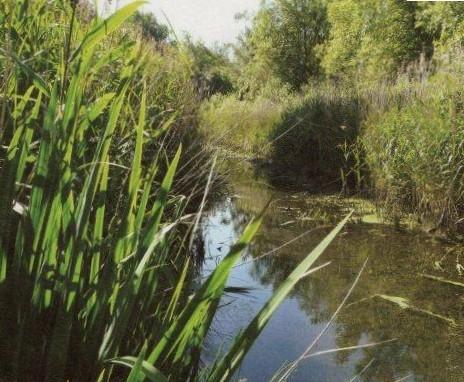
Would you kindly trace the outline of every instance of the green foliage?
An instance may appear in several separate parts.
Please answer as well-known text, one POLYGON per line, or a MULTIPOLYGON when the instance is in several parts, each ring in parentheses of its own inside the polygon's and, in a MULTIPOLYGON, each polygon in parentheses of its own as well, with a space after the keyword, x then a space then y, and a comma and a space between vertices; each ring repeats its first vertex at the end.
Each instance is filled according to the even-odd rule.
POLYGON ((252 21, 252 26, 243 39, 242 46, 238 53, 247 72, 245 77, 251 81, 264 81, 270 78, 275 77, 297 89, 306 83, 309 78, 320 75, 319 60, 315 54, 316 47, 325 39, 327 31, 326 12, 325 3, 321 0, 303 0, 299 1, 289 0, 280 0, 273 2, 265 3, 252 21))
POLYGON ((324 69, 329 76, 338 76, 349 75, 362 81, 368 79, 392 78, 411 61, 418 57, 420 48, 415 23, 415 6, 411 3, 398 0, 389 0, 380 2, 375 0, 361 2, 350 0, 337 0, 329 2, 328 8, 328 19, 330 26, 330 36, 325 46, 322 50, 324 69))
POLYGON ((148 13, 136 12, 132 18, 132 22, 140 27, 141 31, 143 37, 147 39, 153 39, 156 43, 166 42, 169 36, 169 30, 167 26, 158 22, 157 18, 155 17, 153 13, 148 13))
POLYGON ((217 137, 213 142, 258 157, 265 157, 280 178, 302 180, 321 176, 341 183, 343 189, 355 185, 358 191, 367 186, 370 173, 372 188, 384 199, 389 215, 394 216, 402 209, 414 211, 437 226, 455 227, 462 213, 460 131, 461 96, 457 86, 462 83, 462 56, 464 4, 448 2, 417 3, 398 0, 376 1, 331 0, 314 2, 288 1, 264 2, 236 49, 237 63, 243 72, 236 81, 237 95, 216 98, 202 106, 201 125, 206 135, 217 137))
MULTIPOLYGON (((0 202, 0 256, 1 280, 0 291, 2 310, 10 312, 1 319, 12 328, 11 337, 2 336, 2 374, 13 380, 34 376, 35 380, 95 379, 102 369, 101 380, 112 380, 110 368, 104 366, 105 357, 142 343, 140 336, 133 334, 143 327, 138 318, 146 314, 145 309, 158 309, 169 301, 154 302, 152 297, 162 277, 158 269, 168 250, 175 248, 171 237, 179 224, 177 214, 171 214, 174 222, 167 225, 163 218, 163 210, 176 204, 180 214, 186 206, 177 198, 169 195, 180 154, 175 156, 165 175, 157 176, 157 170, 168 166, 169 151, 158 149, 158 155, 148 163, 144 147, 158 146, 159 123, 147 126, 148 119, 156 119, 152 109, 146 107, 147 95, 163 91, 164 84, 145 85, 149 72, 157 69, 157 61, 143 54, 140 44, 128 41, 127 34, 117 34, 121 25, 143 2, 133 2, 103 21, 97 19, 82 25, 74 9, 44 1, 11 3, 3 9, 2 28, 10 32, 1 38, 2 55, 2 147, 0 177, 4 190, 0 202), (79 365, 69 368, 69 359, 79 359, 79 365), (101 46, 111 36, 111 45, 101 46), (148 197, 155 186, 155 197, 148 197), (51 22, 56 24, 56 28, 49 28, 51 22)), ((170 277, 175 281, 178 275, 173 267, 170 277)))
POLYGON ((385 202, 386 211, 391 215, 401 217, 404 213, 415 212, 426 222, 431 223, 434 228, 445 227, 459 229, 458 219, 462 216, 464 204, 464 180, 462 170, 464 162, 463 140, 464 136, 464 122, 462 88, 462 74, 437 74, 428 81, 419 85, 409 85, 408 96, 399 104, 392 103, 386 110, 378 112, 373 111, 365 122, 362 137, 367 154, 366 159, 371 172, 371 177, 376 190, 385 202))
POLYGON ((237 82, 239 91, 256 95, 265 83, 275 78, 290 85, 294 89, 299 89, 310 80, 326 77, 347 82, 372 84, 379 81, 394 81, 397 75, 418 69, 423 72, 425 68, 412 68, 420 60, 430 60, 437 49, 442 54, 459 48, 462 41, 462 16, 464 8, 461 4, 443 3, 436 4, 407 2, 400 0, 389 0, 381 2, 372 0, 362 2, 351 0, 312 1, 300 0, 281 0, 269 2, 263 2, 261 8, 251 21, 251 26, 242 37, 235 51, 237 62, 242 73, 237 82))
POLYGON ((253 100, 239 100, 233 95, 228 96, 215 96, 203 104, 200 109, 199 119, 200 129, 205 135, 212 146, 223 148, 230 154, 258 157, 262 157, 267 155, 270 148, 269 137, 275 125, 280 121, 282 113, 285 107, 282 103, 265 97, 258 97, 253 100))
POLYGON ((184 41, 184 45, 191 60, 192 60, 193 78, 200 97, 205 98, 218 93, 223 94, 230 93, 233 89, 232 76, 233 78, 233 69, 227 56, 227 48, 210 49, 201 42, 195 42, 188 38, 184 41))
POLYGON ((435 53, 435 60, 440 61, 454 59, 459 59, 453 54, 462 52, 462 45, 464 41, 464 25, 463 21, 464 11, 464 4, 457 2, 439 2, 435 3, 420 3, 417 14, 416 21, 416 25, 421 28, 432 37, 434 43, 435 53))
POLYGON ((362 5, 355 1, 349 0, 342 0, 329 3, 328 10, 328 19, 330 27, 330 32, 329 39, 324 48, 322 64, 328 75, 355 73, 357 65, 356 58, 360 46, 361 38, 361 34, 363 30, 362 5))
POLYGON ((327 179, 338 179, 340 172, 340 168, 346 165, 344 156, 343 147, 353 143, 358 133, 360 121, 361 107, 358 95, 351 90, 332 86, 314 86, 308 88, 302 97, 291 103, 285 110, 279 123, 274 126, 271 135, 272 147, 270 156, 279 172, 295 175, 302 180, 321 176, 327 179))

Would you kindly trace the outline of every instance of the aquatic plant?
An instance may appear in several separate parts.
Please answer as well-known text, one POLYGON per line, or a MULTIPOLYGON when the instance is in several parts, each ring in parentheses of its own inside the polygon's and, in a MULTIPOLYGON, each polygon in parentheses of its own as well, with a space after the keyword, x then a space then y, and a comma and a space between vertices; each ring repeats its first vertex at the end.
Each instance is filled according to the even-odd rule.
POLYGON ((192 278, 189 234, 197 228, 199 215, 188 214, 189 203, 204 185, 195 166, 204 163, 197 154, 183 160, 179 119, 185 120, 190 105, 175 90, 183 85, 184 94, 189 90, 188 71, 158 54, 123 25, 144 2, 135 0, 104 20, 90 16, 71 2, 23 1, 5 1, 0 17, 1 102, 0 207, 0 298, 2 335, 0 339, 1 375, 9 380, 99 380, 157 381, 197 379, 203 376, 210 381, 228 381, 273 312, 297 281, 305 275, 350 217, 345 218, 329 235, 295 270, 227 353, 214 365, 199 375, 199 360, 202 345, 223 293, 230 270, 259 228, 261 215, 250 223, 239 240, 202 286, 189 297, 192 278), (175 69, 173 77, 156 74, 165 64, 175 69), (177 105, 179 114, 164 115, 169 105, 177 105), (200 179, 200 183, 190 184, 192 176, 200 179), (130 371, 117 365, 130 366, 130 371))
POLYGON ((391 89, 397 96, 384 107, 372 108, 364 122, 361 137, 366 155, 365 159, 370 171, 371 184, 387 215, 400 218, 412 212, 432 231, 439 229, 448 229, 453 232, 463 231, 462 216, 464 209, 464 176, 462 171, 464 162, 463 135, 464 129, 462 107, 462 71, 455 68, 450 71, 439 72, 420 83, 410 84, 399 83, 391 89))

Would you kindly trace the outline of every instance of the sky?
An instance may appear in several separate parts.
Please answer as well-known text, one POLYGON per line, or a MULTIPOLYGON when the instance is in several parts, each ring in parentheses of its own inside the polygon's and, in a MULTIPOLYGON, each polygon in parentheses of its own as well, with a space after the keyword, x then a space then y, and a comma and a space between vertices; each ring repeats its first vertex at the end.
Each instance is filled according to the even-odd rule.
MULTIPOLYGON (((144 7, 144 10, 153 12, 157 17, 160 22, 166 23, 165 14, 176 32, 180 37, 185 32, 189 33, 195 40, 201 40, 209 46, 213 46, 216 42, 221 43, 230 43, 235 42, 236 38, 244 29, 246 25, 246 21, 236 21, 233 16, 240 12, 246 11, 252 14, 258 10, 261 0, 149 0, 149 4, 144 7)), ((119 0, 120 5, 129 2, 128 0, 119 0)), ((117 0, 111 0, 114 5, 117 0)))

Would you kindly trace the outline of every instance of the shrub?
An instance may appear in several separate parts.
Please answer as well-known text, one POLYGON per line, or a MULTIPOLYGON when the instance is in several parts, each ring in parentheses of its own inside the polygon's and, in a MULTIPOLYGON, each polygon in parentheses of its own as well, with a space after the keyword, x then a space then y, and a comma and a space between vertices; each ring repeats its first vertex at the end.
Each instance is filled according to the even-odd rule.
POLYGON ((241 155, 253 157, 262 157, 266 156, 270 148, 269 137, 274 126, 280 121, 285 105, 268 98, 260 96, 252 100, 239 100, 233 95, 228 96, 214 96, 202 105, 200 111, 200 123, 201 129, 209 139, 210 143, 214 146, 218 146, 229 151, 234 151, 241 155))
POLYGON ((303 96, 290 104, 283 114, 280 122, 274 126, 271 136, 272 146, 271 156, 274 164, 282 172, 287 172, 302 179, 321 176, 330 180, 339 179, 341 169, 344 165, 344 153, 342 149, 345 144, 351 145, 355 140, 359 129, 361 105, 357 93, 350 90, 328 85, 319 85, 308 88, 303 96))
POLYGON ((464 158, 464 100, 461 88, 464 80, 460 74, 438 73, 426 82, 412 86, 416 89, 410 92, 407 102, 394 104, 380 112, 372 111, 364 123, 362 138, 366 152, 366 158, 371 174, 372 183, 377 193, 383 200, 387 211, 392 215, 400 216, 406 213, 415 212, 424 219, 432 222, 435 227, 443 226, 458 228, 457 223, 463 213, 464 201, 464 176, 463 172, 464 158))

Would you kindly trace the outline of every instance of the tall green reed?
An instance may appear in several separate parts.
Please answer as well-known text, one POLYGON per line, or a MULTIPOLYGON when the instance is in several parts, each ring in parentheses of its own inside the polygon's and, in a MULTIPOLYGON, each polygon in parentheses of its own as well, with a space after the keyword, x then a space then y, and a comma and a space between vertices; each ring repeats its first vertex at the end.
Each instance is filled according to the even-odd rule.
MULTIPOLYGON (((180 158, 181 147, 169 164, 163 151, 142 167, 143 147, 146 141, 146 88, 142 92, 138 111, 131 107, 131 86, 143 81, 140 68, 145 62, 140 43, 127 41, 105 53, 98 44, 118 29, 144 2, 131 3, 105 20, 94 20, 87 31, 66 4, 51 5, 44 1, 32 3, 25 1, 18 4, 8 2, 4 26, 17 41, 2 41, 2 60, 14 62, 14 70, 3 77, 3 106, 13 114, 11 119, 4 118, 2 141, 5 147, 0 176, 5 190, 0 200, 1 222, 0 249, 2 296, 8 303, 14 336, 3 339, 15 350, 8 353, 12 367, 5 371, 6 375, 20 379, 27 374, 33 358, 40 364, 35 376, 47 380, 63 380, 67 378, 96 378, 108 354, 115 355, 137 328, 137 316, 143 312, 138 307, 161 310, 165 302, 152 299, 164 278, 176 279, 179 275, 165 263, 176 260, 167 258, 172 243, 168 238, 184 220, 178 212, 167 226, 162 220, 166 206, 178 204, 177 210, 182 211, 181 200, 172 200, 169 194, 180 158), (47 33, 46 24, 55 21, 68 42, 59 61, 53 63, 54 50, 43 57, 36 53, 28 60, 21 58, 34 52, 35 36, 28 28, 32 26, 50 39, 56 36, 47 33), (117 154, 121 138, 135 142, 130 165, 122 164, 117 154), (116 189, 122 193, 117 208, 111 205, 114 197, 109 186, 121 168, 129 174, 116 189), (102 73, 109 69, 116 71, 111 86, 95 88, 102 73), (23 339, 35 336, 47 344, 42 348, 23 339), (151 189, 159 177, 159 169, 163 169, 164 179, 155 191, 151 189), (73 355, 78 357, 80 365, 72 368, 69 363, 73 355), (65 17, 71 11, 71 21, 65 17)), ((161 130, 167 130, 174 121, 169 118, 161 130)), ((110 370, 103 377, 110 378, 110 370)))
MULTIPOLYGON (((66 2, 33 1, 6 1, 1 14, 1 29, 6 32, 0 40, 2 120, 0 170, 0 302, 3 313, 0 325, 9 335, 0 336, 1 374, 10 380, 129 380, 195 380, 206 378, 210 381, 229 380, 272 313, 298 280, 308 274, 309 269, 346 221, 342 222, 300 265, 219 363, 213 366, 207 378, 198 368, 202 345, 216 311, 231 269, 258 229, 262 215, 251 222, 240 239, 204 284, 189 298, 188 293, 191 277, 191 264, 186 245, 194 217, 187 213, 188 203, 194 196, 175 195, 190 184, 195 165, 189 160, 182 162, 182 148, 176 126, 179 122, 177 116, 160 117, 160 106, 150 104, 166 95, 166 106, 175 97, 171 86, 152 84, 154 62, 145 46, 123 24, 144 2, 133 1, 103 21, 97 17, 88 22, 66 2), (130 372, 114 365, 130 366, 130 372)), ((202 189, 197 183, 192 190, 202 189)))

